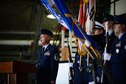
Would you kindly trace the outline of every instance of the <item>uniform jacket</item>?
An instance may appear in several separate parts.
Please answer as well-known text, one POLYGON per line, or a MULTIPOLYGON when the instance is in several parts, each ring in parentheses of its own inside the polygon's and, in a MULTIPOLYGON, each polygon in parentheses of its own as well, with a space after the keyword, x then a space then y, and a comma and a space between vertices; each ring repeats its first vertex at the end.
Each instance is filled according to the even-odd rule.
POLYGON ((107 50, 108 48, 107 52, 110 53, 111 50, 110 49, 116 39, 116 37, 114 33, 114 31, 112 34, 108 36, 108 46, 107 50))
POLYGON ((126 83, 126 33, 124 33, 121 37, 121 38, 116 40, 113 44, 112 48, 111 49, 111 53, 112 55, 110 61, 110 65, 111 67, 110 68, 112 75, 113 78, 117 84, 122 84, 126 83))
MULTIPOLYGON (((43 80, 44 82, 44 80, 49 81, 51 80, 55 81, 56 79, 57 74, 58 70, 58 63, 59 55, 57 47, 49 44, 47 48, 43 51, 41 46, 40 50, 39 48, 38 55, 38 61, 37 65, 38 71, 38 77, 45 78, 45 77, 47 78, 43 80), (40 76, 41 75, 43 76, 40 76)), ((42 84, 44 84, 43 82, 42 84)))

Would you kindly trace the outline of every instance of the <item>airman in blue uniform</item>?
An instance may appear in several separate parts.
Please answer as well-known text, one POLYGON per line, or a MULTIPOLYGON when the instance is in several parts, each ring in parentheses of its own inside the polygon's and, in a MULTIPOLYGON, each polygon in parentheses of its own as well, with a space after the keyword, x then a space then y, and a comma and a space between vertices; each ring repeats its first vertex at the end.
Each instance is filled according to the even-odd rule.
MULTIPOLYGON (((110 48, 115 40, 116 38, 116 37, 113 30, 114 20, 114 16, 109 14, 106 12, 103 14, 103 21, 105 33, 103 39, 105 40, 103 40, 105 44, 104 50, 103 54, 107 52, 108 53, 110 53, 110 48)), ((106 74, 104 72, 101 74, 103 78, 101 78, 101 83, 104 84, 108 84, 108 81, 112 79, 109 79, 108 77, 110 64, 109 65, 109 61, 105 60, 103 60, 104 62, 103 66, 104 64, 104 70, 105 68, 107 72, 108 71, 106 74)))
POLYGON ((38 52, 38 61, 36 65, 37 69, 36 76, 37 74, 37 84, 55 84, 58 70, 58 65, 59 61, 58 63, 59 53, 57 47, 52 45, 49 43, 53 34, 52 32, 46 29, 43 29, 41 30, 40 41, 42 45, 38 52))
POLYGON ((115 40, 116 37, 113 30, 114 20, 114 16, 107 13, 104 13, 103 16, 103 21, 105 33, 105 37, 103 38, 106 38, 107 33, 108 34, 107 38, 108 36, 108 42, 106 42, 106 39, 104 39, 105 43, 107 43, 108 47, 108 50, 106 51, 110 52, 110 48, 115 40), (107 23, 107 24, 106 25, 106 23, 107 23))
POLYGON ((95 34, 90 37, 96 42, 98 46, 100 51, 98 52, 102 53, 104 49, 105 45, 104 37, 105 39, 104 33, 105 33, 103 24, 99 23, 101 22, 95 21, 95 27, 93 29, 94 33, 92 34, 95 34))
MULTIPOLYGON (((75 56, 75 60, 73 65, 74 73, 74 84, 87 84, 91 83, 95 82, 93 83, 97 82, 98 83, 100 79, 101 73, 101 68, 96 62, 96 60, 94 60, 86 54, 82 56, 81 57, 78 53, 78 51, 75 56)), ((98 33, 94 36, 90 36, 95 42, 96 40, 97 45, 98 43, 99 45, 100 46, 99 48, 104 49, 100 47, 103 47, 103 46, 100 45, 101 44, 103 43, 101 43, 102 35, 101 35, 103 32, 103 27, 101 25, 97 24, 96 23, 94 30, 94 32, 97 30, 101 31, 99 33, 97 32, 98 33)))
POLYGON ((111 55, 109 55, 110 57, 110 65, 111 63, 110 69, 112 77, 114 80, 115 84, 125 84, 126 82, 126 17, 123 15, 117 15, 119 16, 115 16, 114 27, 114 32, 117 38, 117 39, 114 43, 111 49, 111 55))

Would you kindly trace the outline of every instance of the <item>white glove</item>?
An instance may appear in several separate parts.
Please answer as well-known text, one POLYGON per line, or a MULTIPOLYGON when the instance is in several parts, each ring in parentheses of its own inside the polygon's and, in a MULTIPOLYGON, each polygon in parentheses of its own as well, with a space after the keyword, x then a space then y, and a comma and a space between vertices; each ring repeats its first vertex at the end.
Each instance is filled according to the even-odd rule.
POLYGON ((96 77, 97 82, 99 83, 100 82, 100 78, 98 77, 96 77))
POLYGON ((85 45, 88 47, 90 47, 91 43, 89 42, 91 41, 85 40, 85 45))
POLYGON ((105 58, 102 59, 109 61, 111 57, 111 54, 107 53, 103 53, 103 57, 105 58))
POLYGON ((105 22, 105 29, 107 33, 108 31, 108 22, 109 21, 105 22))
POLYGON ((95 84, 95 82, 93 81, 91 82, 87 83, 89 84, 95 84))

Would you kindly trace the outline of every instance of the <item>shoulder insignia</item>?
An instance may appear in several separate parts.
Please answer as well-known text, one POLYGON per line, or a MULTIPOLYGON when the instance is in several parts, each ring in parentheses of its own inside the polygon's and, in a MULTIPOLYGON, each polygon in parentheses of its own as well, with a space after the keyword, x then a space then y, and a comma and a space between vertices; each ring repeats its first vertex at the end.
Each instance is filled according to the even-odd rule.
POLYGON ((58 54, 54 54, 54 60, 59 61, 60 58, 58 54))

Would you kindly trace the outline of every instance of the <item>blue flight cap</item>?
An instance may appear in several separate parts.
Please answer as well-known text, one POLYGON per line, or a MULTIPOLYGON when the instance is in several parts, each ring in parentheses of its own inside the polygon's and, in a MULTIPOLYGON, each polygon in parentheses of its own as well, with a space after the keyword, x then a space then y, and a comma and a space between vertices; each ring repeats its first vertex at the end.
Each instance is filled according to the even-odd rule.
POLYGON ((104 13, 103 16, 103 21, 114 21, 114 16, 107 13, 104 13))
POLYGON ((41 29, 41 34, 46 34, 52 37, 53 35, 53 34, 50 30, 46 29, 41 29))
POLYGON ((114 24, 125 24, 126 26, 126 18, 124 14, 120 15, 116 15, 114 19, 114 24))

